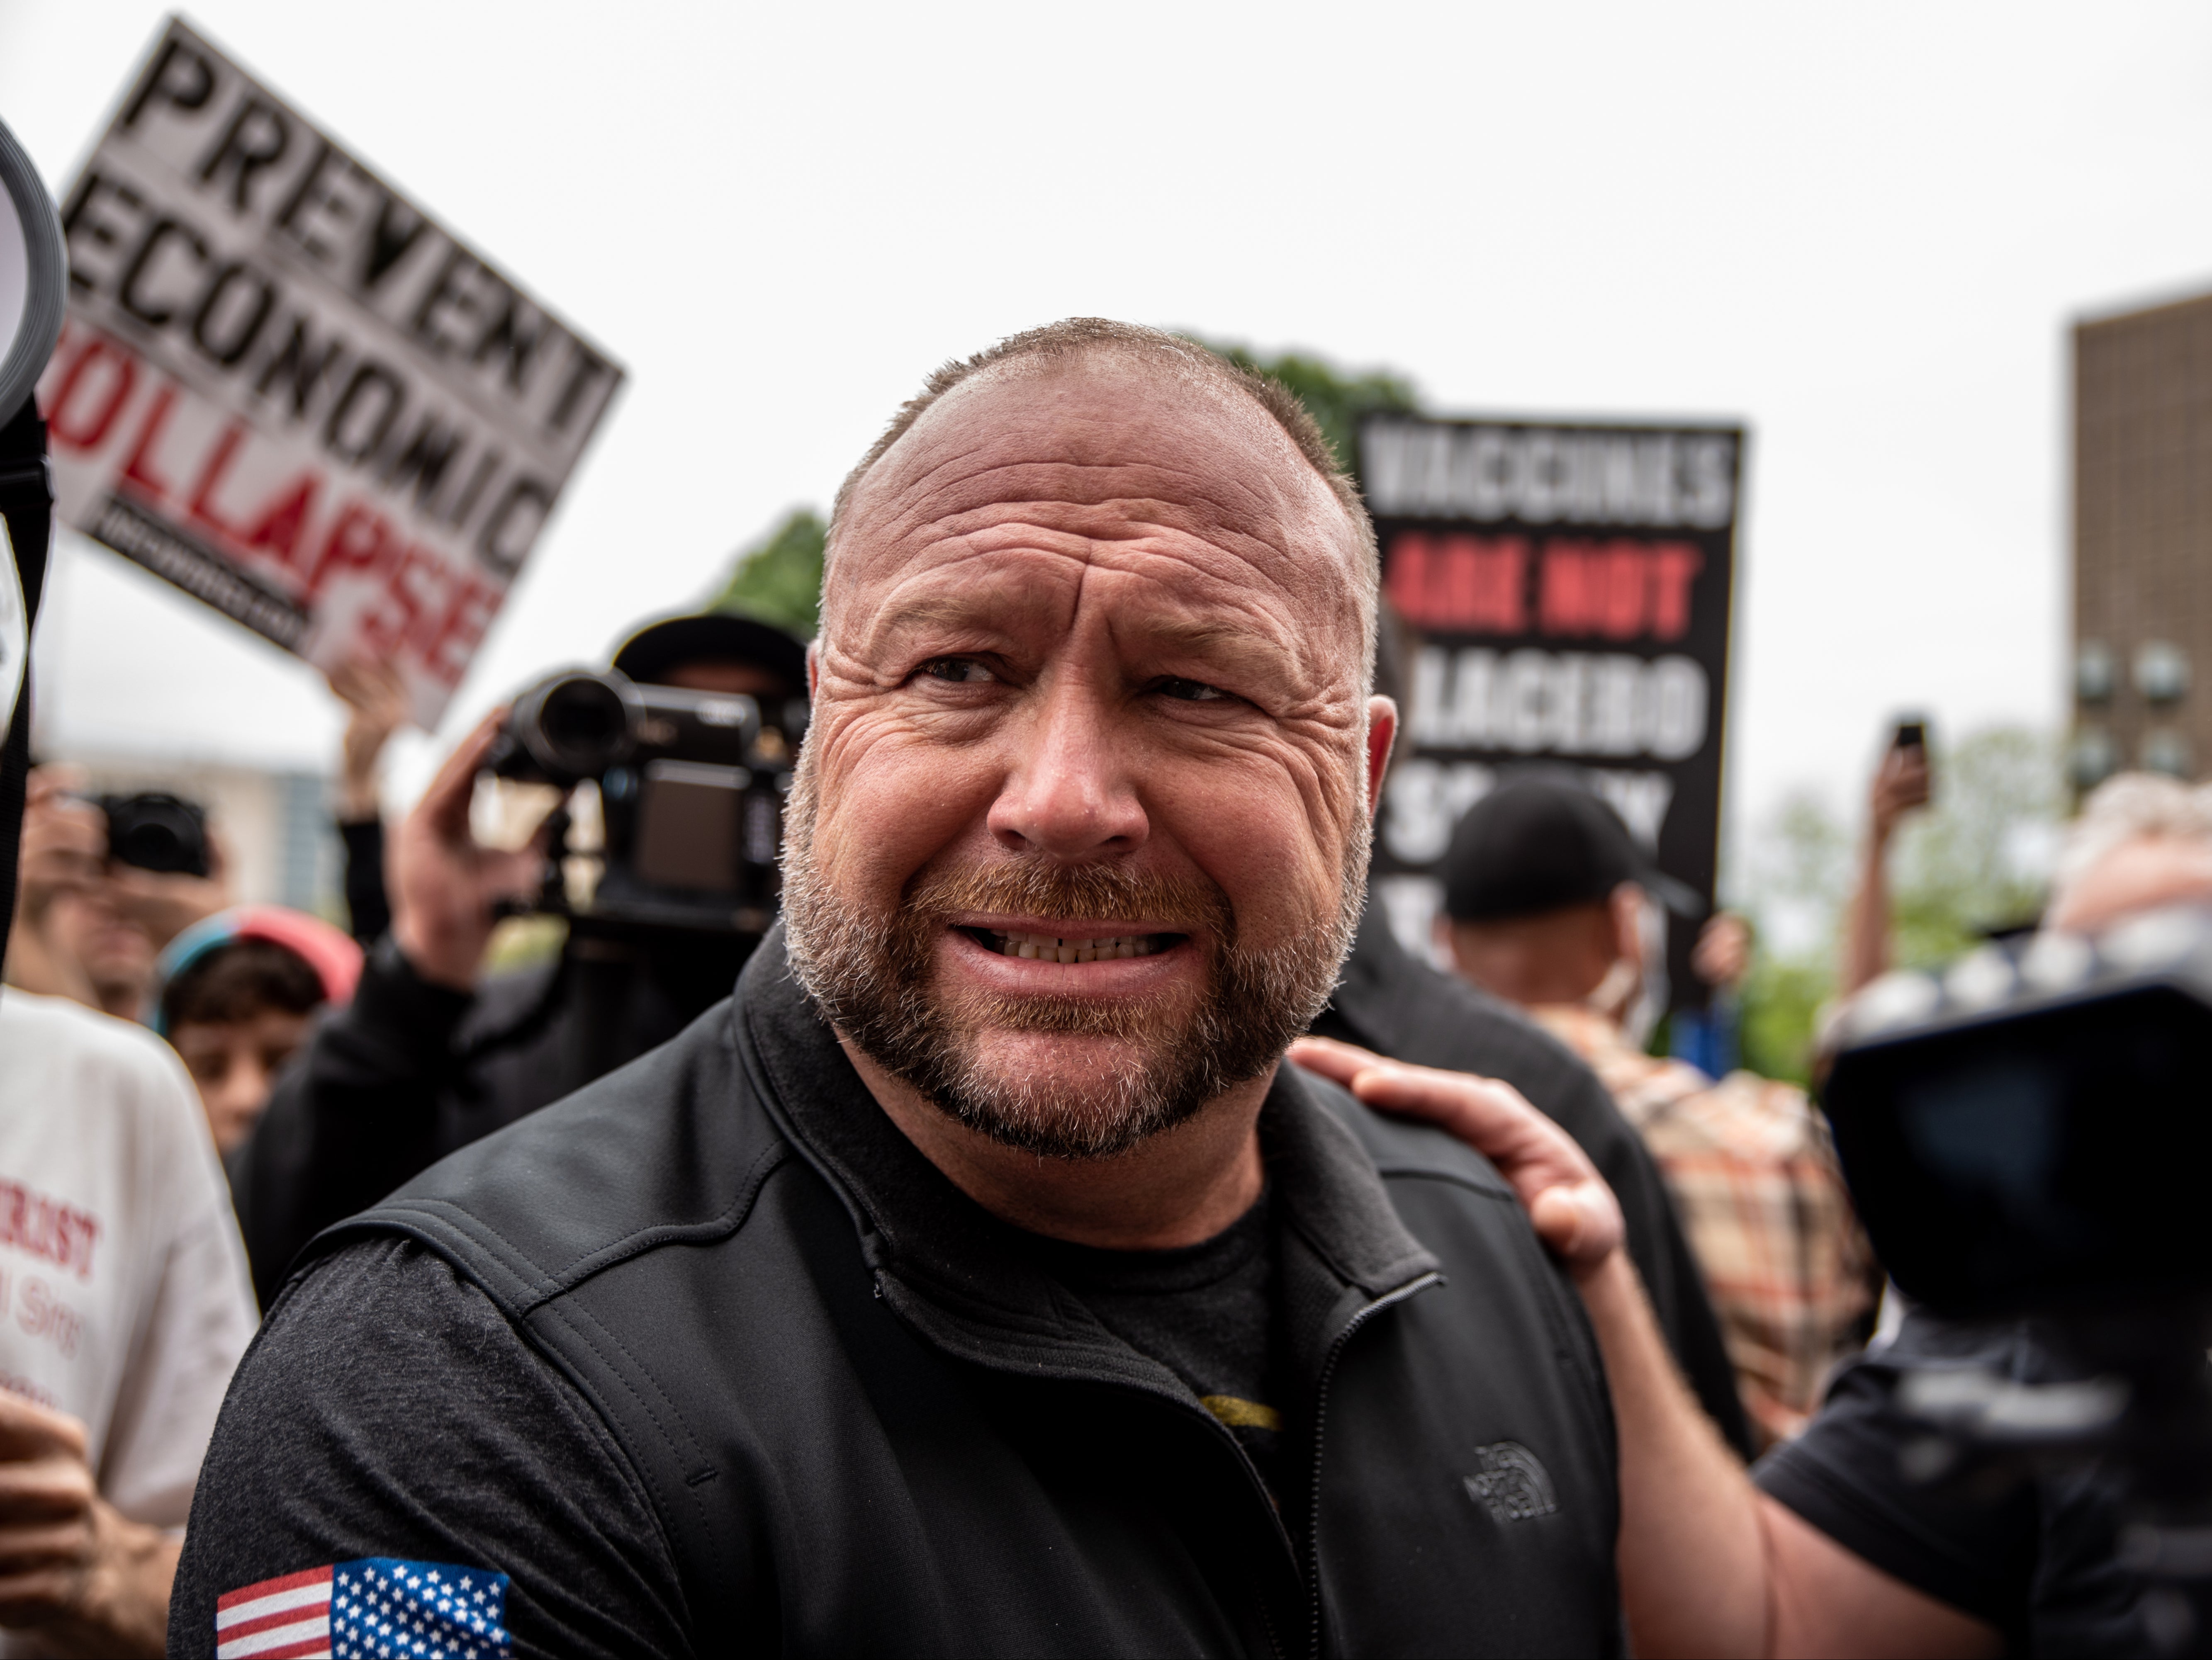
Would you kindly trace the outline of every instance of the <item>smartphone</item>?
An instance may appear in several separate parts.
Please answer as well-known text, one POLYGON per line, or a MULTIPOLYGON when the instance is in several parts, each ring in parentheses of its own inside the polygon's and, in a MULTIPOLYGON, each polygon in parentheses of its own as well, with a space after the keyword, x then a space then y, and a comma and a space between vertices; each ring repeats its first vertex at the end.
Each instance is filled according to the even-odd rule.
POLYGON ((1893 747, 1898 748, 1926 748, 1926 722, 1922 719, 1899 720, 1896 727, 1893 747))

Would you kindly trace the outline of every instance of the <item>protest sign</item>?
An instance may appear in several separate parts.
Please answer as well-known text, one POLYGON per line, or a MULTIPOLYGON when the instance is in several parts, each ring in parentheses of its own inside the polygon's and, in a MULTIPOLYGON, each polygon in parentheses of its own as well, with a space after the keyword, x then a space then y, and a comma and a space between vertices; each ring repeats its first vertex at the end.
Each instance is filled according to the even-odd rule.
MULTIPOLYGON (((1442 892, 1434 874, 1459 817, 1488 790, 1522 770, 1567 771, 1613 804, 1662 870, 1709 904, 1716 876, 1737 506, 1743 432, 1735 427, 1638 427, 1430 420, 1394 413, 1369 418, 1361 429, 1362 480, 1381 542, 1384 593, 1420 639, 1409 666, 1408 706, 1376 841, 1376 884, 1402 938, 1425 939, 1442 892)), ((1703 1002, 1686 961, 1696 930, 1679 924, 1669 930, 1670 983, 1676 1007, 1703 1002)))
POLYGON ((70 264, 67 326, 40 387, 64 520, 289 650, 327 669, 359 653, 393 658, 408 682, 417 722, 433 724, 526 558, 623 376, 611 358, 180 21, 170 19, 61 213, 70 264))

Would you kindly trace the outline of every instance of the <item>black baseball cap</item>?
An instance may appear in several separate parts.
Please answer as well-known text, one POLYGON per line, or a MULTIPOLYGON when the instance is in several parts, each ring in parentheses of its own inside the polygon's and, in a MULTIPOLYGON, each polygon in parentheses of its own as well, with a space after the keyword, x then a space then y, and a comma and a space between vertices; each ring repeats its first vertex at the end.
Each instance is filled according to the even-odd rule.
POLYGON ((712 612, 660 617, 641 627, 616 651, 611 666, 633 681, 649 684, 678 666, 705 661, 732 662, 757 665, 785 680, 791 695, 804 695, 806 688, 805 647, 793 634, 757 619, 726 613, 712 612))
POLYGON ((1657 869, 1611 805, 1571 780, 1538 775, 1508 781, 1482 797, 1464 815, 1455 831, 1443 868, 1445 913, 1456 921, 1488 921, 1527 917, 1604 900, 1623 882, 1637 882, 1677 912, 1698 917, 1708 907, 1692 889, 1657 869))

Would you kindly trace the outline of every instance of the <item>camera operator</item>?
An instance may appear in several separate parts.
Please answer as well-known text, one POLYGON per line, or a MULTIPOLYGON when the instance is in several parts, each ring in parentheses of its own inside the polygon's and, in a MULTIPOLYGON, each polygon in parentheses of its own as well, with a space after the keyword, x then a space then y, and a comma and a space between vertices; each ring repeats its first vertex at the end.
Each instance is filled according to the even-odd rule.
POLYGON ((154 983, 157 955, 184 930, 227 907, 229 891, 222 850, 197 804, 158 793, 87 798, 77 768, 49 766, 35 769, 28 780, 21 853, 21 921, 9 944, 7 979, 21 989, 69 998, 124 1020, 142 1019, 154 983))
MULTIPOLYGON (((2025 1384, 2043 1382, 2046 1367, 2027 1322, 1972 1328, 1916 1310, 1895 1338, 1845 1368, 1808 1430, 1746 1475, 1719 1445, 1674 1374, 1620 1242, 1618 1208, 1586 1158, 1523 1105, 1480 1081, 1399 1067, 1340 1046, 1311 1045, 1293 1054, 1372 1105, 1431 1119, 1486 1153, 1515 1184, 1540 1232, 1574 1273, 1603 1349, 1620 1437, 1623 1516, 1619 1561, 1635 1650, 1639 1655, 2132 1653, 2157 1648, 2143 1622, 2142 1581, 2120 1560, 2118 1479, 2107 1468, 2075 1463, 2002 1479, 1940 1483, 1912 1479, 1928 1431, 1898 1408, 1899 1379, 1911 1366, 1976 1368, 2025 1384)), ((2097 791, 2072 832, 2048 924, 2072 933, 2099 933, 2131 916, 2171 906, 2212 904, 2212 796, 2157 778, 2125 774, 2097 791)))
MULTIPOLYGON (((389 857, 392 929, 370 952, 351 1005, 326 1021, 278 1088, 231 1172, 258 1291, 273 1297, 295 1253, 321 1228, 371 1203, 444 1155, 521 1118, 671 1038, 729 991, 759 936, 732 932, 629 934, 574 926, 556 962, 478 981, 500 906, 536 891, 545 858, 541 846, 506 852, 477 844, 469 827, 473 788, 500 738, 503 712, 489 718, 458 748, 398 829, 389 857)), ((664 619, 642 628, 615 655, 615 669, 638 683, 767 699, 804 694, 805 648, 787 633, 750 618, 706 614, 664 619)))

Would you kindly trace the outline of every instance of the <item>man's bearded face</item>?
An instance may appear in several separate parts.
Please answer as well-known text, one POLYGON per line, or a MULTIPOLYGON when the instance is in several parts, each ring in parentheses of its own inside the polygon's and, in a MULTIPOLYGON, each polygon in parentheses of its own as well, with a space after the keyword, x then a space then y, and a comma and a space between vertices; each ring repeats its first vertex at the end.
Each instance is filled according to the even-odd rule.
MULTIPOLYGON (((864 1052, 957 1121, 1006 1145, 1053 1157, 1109 1156, 1182 1122, 1229 1088, 1264 1074, 1327 1003, 1357 923, 1363 886, 1364 844, 1335 906, 1278 949, 1242 948, 1228 898, 1212 882, 1163 878, 1099 863, 1064 869, 1036 859, 921 875, 889 915, 865 914, 841 900, 814 860, 817 771, 803 759, 789 808, 783 912, 791 954, 800 979, 835 1025, 864 1052), (1118 921, 1147 924, 1146 932, 1107 935, 1133 953, 1206 949, 1194 997, 1171 985, 1123 999, 946 987, 936 966, 939 945, 960 917, 979 913, 1081 918, 1085 938, 1118 921), (995 1065, 986 1039, 1006 1032, 1102 1040, 1115 1059, 1078 1090, 1049 1075, 995 1065)), ((1004 954, 1005 936, 977 942, 1004 954)))
POLYGON ((1162 1132, 1267 1072, 1328 998, 1358 912, 1366 866, 1368 794, 1378 775, 1388 724, 1370 736, 1362 603, 1373 559, 1325 481, 1249 393, 1103 356, 987 373, 950 391, 890 449, 842 506, 830 553, 810 729, 786 830, 785 916, 794 969, 850 1045, 955 1118, 1003 1143, 1060 1157, 1108 1156, 1162 1132))

